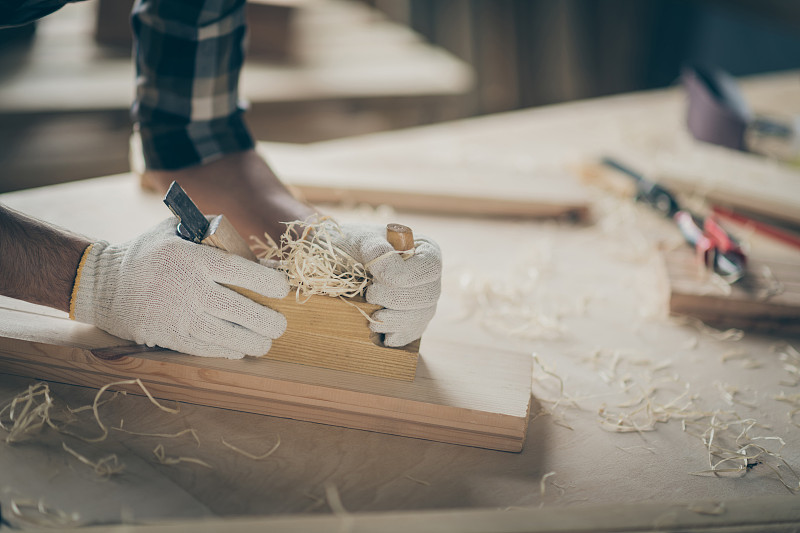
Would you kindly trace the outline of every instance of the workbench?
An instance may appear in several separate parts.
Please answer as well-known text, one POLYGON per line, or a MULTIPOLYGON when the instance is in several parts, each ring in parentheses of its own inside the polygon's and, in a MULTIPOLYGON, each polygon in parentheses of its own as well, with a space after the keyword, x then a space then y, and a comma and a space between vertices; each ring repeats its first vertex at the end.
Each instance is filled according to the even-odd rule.
MULTIPOLYGON (((699 436, 709 425, 710 417, 669 416, 625 433, 614 431, 615 413, 633 413, 653 387, 659 406, 692 406, 680 413, 717 413, 718 420, 753 420, 748 437, 782 437, 783 480, 797 490, 800 467, 800 419, 786 399, 798 394, 789 346, 800 347, 798 339, 715 331, 667 316, 660 248, 682 245, 673 225, 632 200, 591 188, 593 220, 587 223, 435 215, 340 205, 323 207, 341 220, 399 221, 437 239, 444 253, 444 289, 439 309, 423 340, 458 341, 490 351, 498 349, 530 354, 534 359, 532 405, 527 440, 521 453, 498 452, 186 404, 175 414, 157 411, 145 397, 123 396, 104 404, 104 419, 140 432, 167 433, 195 429, 200 445, 189 436, 171 439, 112 432, 108 440, 79 450, 95 457, 115 452, 127 467, 124 474, 103 480, 62 450, 61 436, 45 431, 34 442, 0 446, 0 501, 5 514, 12 498, 31 498, 66 512, 79 512, 81 523, 191 521, 196 529, 301 531, 344 530, 584 531, 692 529, 698 531, 771 531, 796 530, 800 521, 800 495, 787 489, 764 460, 735 475, 709 475, 708 451, 699 436), (210 464, 157 465, 152 448, 161 442, 171 455, 193 456, 210 464), (221 438, 256 455, 281 444, 267 459, 256 461, 229 450, 221 438)), ((330 164, 355 164, 395 173, 435 167, 442 181, 458 187, 460 172, 510 174, 532 182, 543 175, 574 183, 573 166, 606 152, 645 157, 683 137, 684 101, 679 88, 579 102, 310 145, 308 153, 330 164)), ((141 190, 134 175, 119 175, 0 195, 0 203, 110 242, 131 238, 167 215, 159 197, 141 190)), ((742 81, 746 97, 757 110, 800 114, 800 78, 793 72, 742 81)), ((91 403, 95 390, 52 384, 53 393, 72 407, 91 403)), ((751 250, 799 260, 799 252, 750 235, 751 250)), ((34 380, 1 375, 0 405, 30 385, 34 380)), ((264 146, 279 174, 293 173, 286 146, 264 146)), ((755 440, 775 451, 779 440, 755 440)))

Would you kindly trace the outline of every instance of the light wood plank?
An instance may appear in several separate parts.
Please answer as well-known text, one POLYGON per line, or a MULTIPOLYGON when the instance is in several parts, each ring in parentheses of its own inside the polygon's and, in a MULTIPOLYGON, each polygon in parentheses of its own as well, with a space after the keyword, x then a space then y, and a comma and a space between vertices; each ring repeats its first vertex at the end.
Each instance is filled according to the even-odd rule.
POLYGON ((791 263, 787 260, 750 260, 746 277, 730 287, 730 293, 726 294, 709 280, 707 272, 699 267, 691 247, 681 247, 665 254, 665 264, 669 287, 669 309, 672 314, 692 316, 717 327, 727 328, 731 327, 760 332, 800 334, 800 263, 791 263))
POLYGON ((98 387, 115 380, 140 377, 156 397, 392 434, 507 451, 520 451, 524 443, 531 397, 531 360, 529 355, 439 341, 423 343, 415 381, 406 382, 256 358, 235 361, 191 356, 164 350, 142 349, 111 338, 64 318, 19 310, 26 306, 16 304, 0 307, 0 372, 80 385, 98 387), (33 339, 35 330, 44 332, 39 340, 33 339), (19 331, 20 321, 27 324, 25 331, 19 331))

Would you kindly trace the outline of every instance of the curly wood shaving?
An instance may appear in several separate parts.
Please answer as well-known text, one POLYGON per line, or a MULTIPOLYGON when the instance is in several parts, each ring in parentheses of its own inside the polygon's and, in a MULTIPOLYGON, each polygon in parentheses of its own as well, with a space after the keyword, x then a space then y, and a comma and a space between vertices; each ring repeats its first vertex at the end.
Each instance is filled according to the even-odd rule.
POLYGON ((159 403, 145 387, 140 378, 129 380, 123 380, 106 384, 98 390, 92 405, 92 411, 96 421, 102 432, 101 436, 90 439, 83 439, 87 442, 99 442, 108 437, 108 430, 101 420, 98 409, 100 404, 99 401, 103 393, 111 387, 123 385, 138 385, 153 405, 163 411, 174 414, 179 412, 179 409, 169 408, 159 403))
POLYGON ((370 281, 366 266, 356 261, 342 250, 334 246, 333 232, 343 233, 338 224, 329 217, 311 217, 305 221, 294 221, 286 223, 287 229, 281 237, 280 246, 265 233, 266 243, 256 238, 254 249, 258 257, 263 261, 273 261, 270 265, 286 272, 291 286, 296 288, 296 300, 302 304, 315 294, 349 298, 363 294, 370 281))
POLYGON ((542 497, 545 496, 546 488, 546 482, 548 478, 553 476, 557 474, 554 470, 543 475, 540 481, 540 494, 542 497))
POLYGON ((47 506, 42 499, 38 500, 27 499, 21 500, 12 499, 10 502, 11 511, 16 520, 23 523, 37 527, 56 528, 60 528, 77 527, 83 525, 77 512, 69 513, 47 506))
POLYGON ((220 439, 223 444, 232 450, 244 456, 253 460, 261 460, 266 458, 272 455, 279 447, 281 443, 280 436, 278 436, 277 441, 268 451, 260 455, 256 455, 241 449, 225 441, 224 437, 220 439))
POLYGON ((51 419, 51 410, 54 403, 48 384, 43 382, 39 382, 29 386, 26 390, 15 397, 0 410, 0 427, 7 432, 5 443, 11 444, 41 429, 46 425, 58 429, 51 419), (8 419, 3 420, 7 413, 8 419))
POLYGON ((408 474, 407 473, 404 477, 418 484, 426 486, 431 486, 430 482, 419 479, 408 474))
POLYGON ((116 454, 109 455, 96 461, 91 460, 72 449, 67 446, 63 441, 62 446, 64 450, 76 458, 81 462, 91 467, 98 476, 107 478, 113 475, 122 473, 125 468, 124 464, 121 464, 116 454))
MULTIPOLYGON (((93 410, 93 404, 88 404, 77 408, 71 408, 67 407, 68 411, 73 414, 76 414, 81 412, 93 410)), ((99 407, 114 400, 120 395, 127 395, 127 391, 115 391, 113 395, 109 398, 97 404, 99 407)))
POLYGON ((200 446, 200 441, 195 429, 190 428, 174 433, 159 433, 139 432, 123 429, 122 419, 119 427, 112 427, 113 430, 136 436, 167 438, 178 438, 186 434, 191 434, 196 442, 198 447, 200 446))
POLYGON ((163 465, 176 465, 182 463, 191 463, 200 465, 209 468, 214 468, 204 461, 198 458, 181 456, 177 457, 171 457, 167 456, 163 444, 159 444, 154 448, 153 453, 159 463, 163 465))

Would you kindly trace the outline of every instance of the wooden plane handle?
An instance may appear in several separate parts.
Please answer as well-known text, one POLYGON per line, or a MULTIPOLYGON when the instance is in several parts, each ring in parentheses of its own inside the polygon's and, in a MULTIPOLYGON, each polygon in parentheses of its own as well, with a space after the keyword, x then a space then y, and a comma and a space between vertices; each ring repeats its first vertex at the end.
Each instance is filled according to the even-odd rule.
POLYGON ((415 246, 413 233, 412 229, 404 225, 395 223, 391 223, 386 225, 386 238, 395 250, 403 252, 413 250, 415 246))

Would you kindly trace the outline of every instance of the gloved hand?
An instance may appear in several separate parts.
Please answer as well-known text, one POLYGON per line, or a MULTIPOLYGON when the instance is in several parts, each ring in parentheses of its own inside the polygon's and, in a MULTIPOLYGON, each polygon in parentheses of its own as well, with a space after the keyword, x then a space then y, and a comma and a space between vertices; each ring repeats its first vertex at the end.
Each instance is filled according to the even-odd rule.
POLYGON ((261 356, 269 351, 272 341, 284 332, 287 324, 284 316, 221 285, 228 284, 251 290, 270 298, 283 298, 288 294, 289 284, 285 274, 212 247, 191 243, 175 235, 177 218, 169 218, 135 239, 115 246, 103 241, 92 245, 78 271, 70 308, 70 317, 94 325, 117 336, 150 346, 156 345, 189 354, 240 359, 246 355, 261 356))
POLYGON ((415 254, 406 260, 395 252, 386 239, 386 227, 358 224, 341 224, 341 231, 334 229, 329 230, 333 246, 366 266, 373 279, 366 292, 367 302, 385 307, 371 316, 378 322, 369 324, 372 331, 385 334, 384 345, 394 347, 403 346, 421 337, 424 330, 434 314, 441 289, 441 277, 442 265, 440 248, 434 241, 424 236, 415 236, 415 254))

